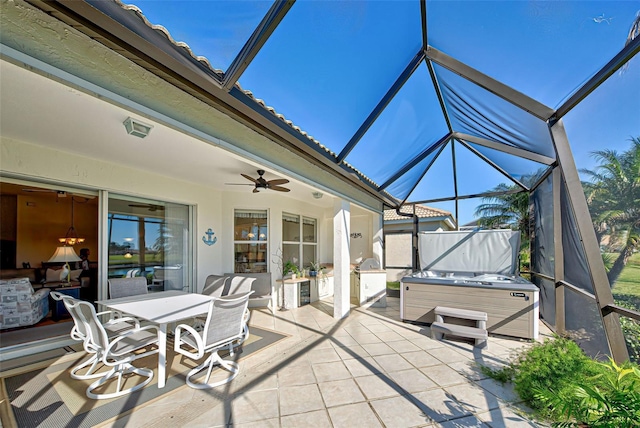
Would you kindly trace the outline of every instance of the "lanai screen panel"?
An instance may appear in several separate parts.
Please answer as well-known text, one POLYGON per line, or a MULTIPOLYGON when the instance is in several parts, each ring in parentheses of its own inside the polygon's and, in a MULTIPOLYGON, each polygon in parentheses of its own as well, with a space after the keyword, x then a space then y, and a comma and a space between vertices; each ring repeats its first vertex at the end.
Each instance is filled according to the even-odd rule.
POLYGON ((583 290, 593 294, 593 285, 592 285, 583 245, 576 224, 573 210, 568 200, 566 188, 563 184, 561 192, 562 233, 564 254, 563 255, 564 260, 565 280, 571 284, 583 290))
POLYGON ((420 201, 437 199, 442 198, 455 197, 455 186, 453 162, 451 146, 451 141, 449 141, 420 180, 411 194, 409 198, 410 201, 420 201))
MULTIPOLYGON (((531 271, 554 278, 555 274, 554 220, 553 178, 551 173, 530 195, 530 200, 532 204, 531 221, 531 271)), ((556 310, 555 285, 553 281, 546 280, 539 276, 533 275, 531 281, 540 288, 540 316, 551 325, 555 325, 556 310)))
POLYGON ((426 1, 429 36, 429 44, 478 70, 551 107, 557 107, 564 98, 609 61, 622 47, 632 20, 638 9, 638 3, 633 1, 457 1, 426 1), (582 49, 575 46, 589 46, 588 54, 582 49))
POLYGON ((347 162, 357 164, 360 171, 380 185, 387 181, 400 168, 428 147, 435 143, 449 132, 429 74, 426 66, 423 61, 346 158, 347 162))
POLYGON ((585 352, 589 356, 606 360, 607 355, 611 355, 597 303, 593 300, 565 287, 565 326, 566 334, 578 344, 585 352))
MULTIPOLYGON (((583 295, 565 287, 565 325, 567 333, 576 341, 587 354, 592 356, 603 355, 610 355, 610 350, 606 338, 599 308, 596 300, 583 295)), ((563 252, 565 276, 565 280, 571 284, 590 293, 594 293, 582 243, 577 229, 573 210, 569 201, 565 185, 561 185, 561 203, 563 252)))
POLYGON ((239 81, 243 88, 251 89, 253 94, 333 151, 339 153, 407 66, 420 50, 422 39, 419 2, 325 2, 296 2, 244 73, 239 81))
POLYGON ((503 152, 470 142, 466 142, 473 148, 488 158, 505 171, 512 177, 520 181, 528 182, 532 183, 538 181, 533 177, 541 177, 549 167, 547 165, 503 152))
MULTIPOLYGON (((406 199, 411 193, 419 181, 420 181, 428 167, 433 163, 445 145, 441 145, 440 147, 434 147, 434 150, 429 154, 420 162, 392 183, 386 189, 390 194, 399 199, 400 202, 406 199)), ((416 197, 412 197, 412 200, 418 200, 416 197)))
POLYGON ((461 132, 518 148, 526 150, 549 157, 554 159, 555 155, 547 124, 536 117, 470 81, 438 65, 433 65, 435 70, 445 103, 454 131, 461 132))
POLYGON ((483 159, 471 151, 462 144, 454 141, 455 151, 456 183, 458 191, 458 195, 469 195, 480 194, 492 191, 499 185, 503 184, 514 188, 516 185, 511 179, 503 174, 483 159))

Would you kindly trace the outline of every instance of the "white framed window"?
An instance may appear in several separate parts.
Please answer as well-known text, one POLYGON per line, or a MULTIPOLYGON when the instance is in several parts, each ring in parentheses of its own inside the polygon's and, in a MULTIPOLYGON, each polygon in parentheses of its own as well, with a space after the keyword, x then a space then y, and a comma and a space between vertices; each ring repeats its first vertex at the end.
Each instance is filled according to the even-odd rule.
POLYGON ((283 262, 290 261, 301 269, 308 269, 311 262, 317 261, 318 251, 317 247, 318 243, 317 219, 307 217, 289 213, 283 213, 282 219, 283 262))
POLYGON ((267 210, 256 210, 236 209, 234 212, 234 273, 257 272, 267 272, 268 261, 268 214, 267 210))

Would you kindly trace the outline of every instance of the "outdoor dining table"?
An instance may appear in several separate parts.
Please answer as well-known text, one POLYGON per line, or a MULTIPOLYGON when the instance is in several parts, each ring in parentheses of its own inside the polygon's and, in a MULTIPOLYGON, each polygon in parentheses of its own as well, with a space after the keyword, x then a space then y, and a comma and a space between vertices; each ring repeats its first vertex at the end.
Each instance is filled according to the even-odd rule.
POLYGON ((174 290, 105 300, 95 301, 99 304, 118 312, 127 314, 137 318, 159 325, 158 340, 159 353, 158 358, 158 388, 164 388, 166 381, 166 365, 167 325, 179 321, 207 313, 210 301, 214 298, 204 295, 174 290))

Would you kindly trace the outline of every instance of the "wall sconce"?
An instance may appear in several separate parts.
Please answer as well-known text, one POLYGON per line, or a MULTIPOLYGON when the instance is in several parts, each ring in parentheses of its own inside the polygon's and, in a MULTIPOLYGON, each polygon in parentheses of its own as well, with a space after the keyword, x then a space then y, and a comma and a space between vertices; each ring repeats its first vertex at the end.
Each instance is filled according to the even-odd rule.
POLYGON ((312 196, 316 199, 321 199, 323 197, 323 193, 319 192, 312 192, 312 196))
POLYGON ((136 136, 141 138, 145 138, 150 132, 153 127, 152 125, 149 125, 139 121, 139 120, 128 117, 123 123, 125 127, 128 134, 136 136))

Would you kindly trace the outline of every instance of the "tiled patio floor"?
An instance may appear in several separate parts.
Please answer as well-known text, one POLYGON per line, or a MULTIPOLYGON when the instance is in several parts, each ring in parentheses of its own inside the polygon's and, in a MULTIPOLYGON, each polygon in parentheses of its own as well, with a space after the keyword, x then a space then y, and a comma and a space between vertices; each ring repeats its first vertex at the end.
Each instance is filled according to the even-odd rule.
POLYGON ((319 302, 295 310, 270 312, 266 309, 252 310, 251 324, 290 334, 290 338, 242 360, 240 373, 234 381, 220 388, 204 391, 182 388, 148 405, 103 426, 154 427, 178 426, 201 427, 225 426, 240 427, 431 427, 523 427, 540 426, 522 416, 517 396, 512 390, 484 377, 476 368, 476 363, 498 366, 505 362, 511 351, 528 344, 514 339, 490 337, 488 348, 481 350, 463 342, 443 342, 430 339, 428 328, 402 323, 399 319, 399 298, 388 298, 388 306, 384 308, 355 308, 345 320, 333 320, 331 302, 319 302))

